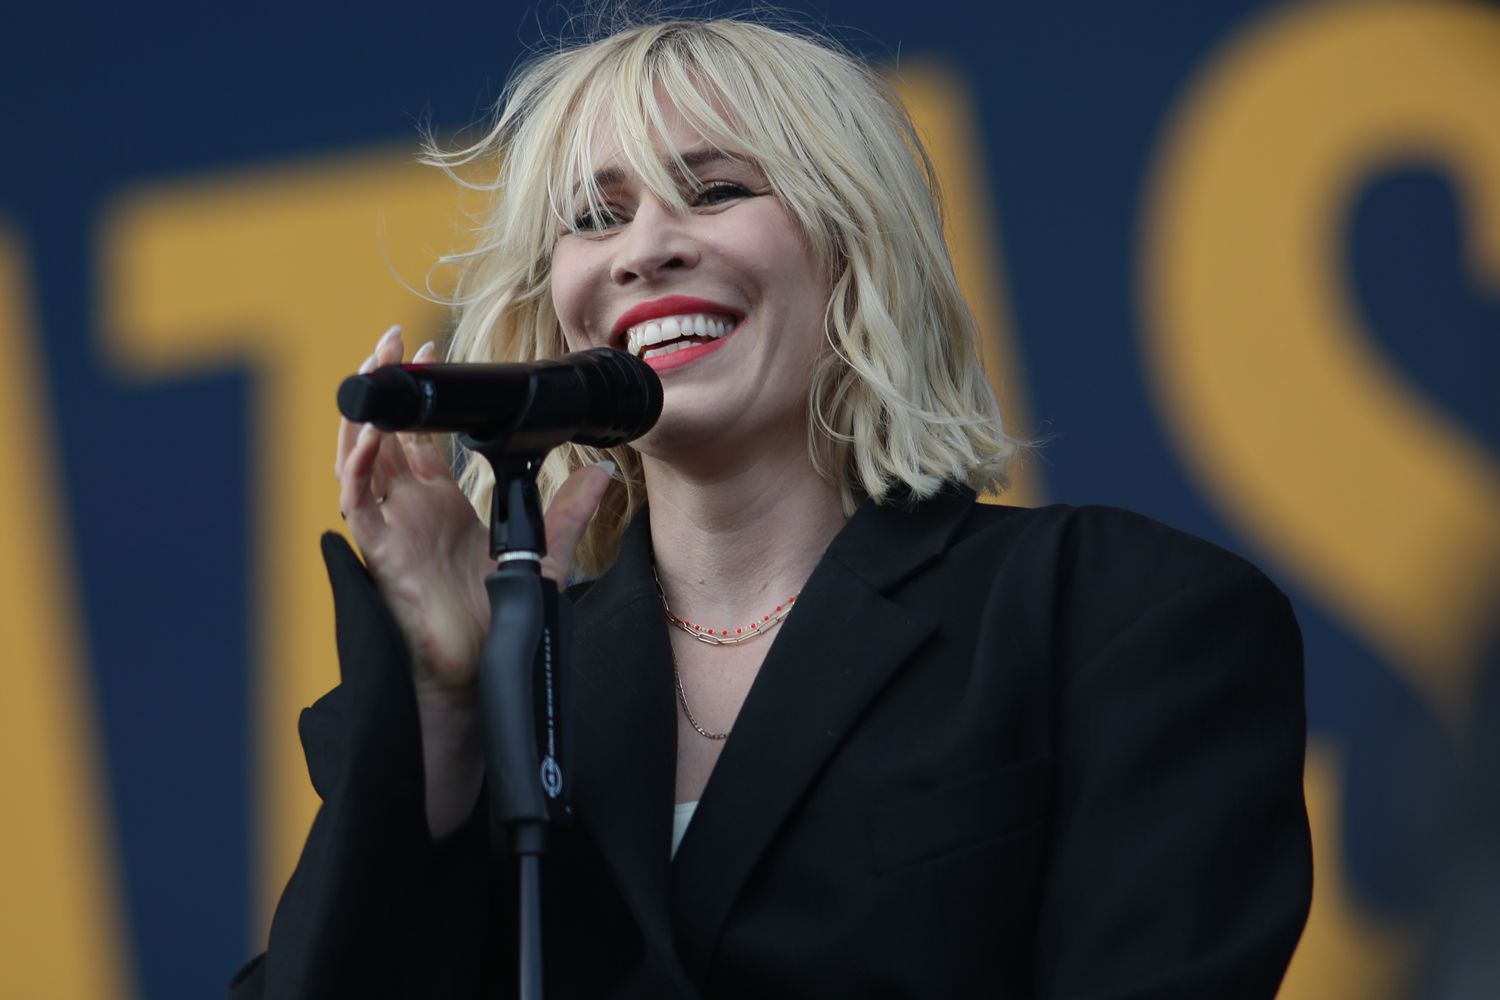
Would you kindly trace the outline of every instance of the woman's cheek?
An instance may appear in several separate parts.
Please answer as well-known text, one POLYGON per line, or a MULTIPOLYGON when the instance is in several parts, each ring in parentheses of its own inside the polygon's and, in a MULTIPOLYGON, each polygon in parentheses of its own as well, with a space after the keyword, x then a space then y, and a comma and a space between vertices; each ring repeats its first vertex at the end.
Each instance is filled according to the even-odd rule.
POLYGON ((575 252, 564 241, 554 250, 551 279, 551 295, 553 306, 569 350, 574 351, 592 347, 586 332, 585 318, 588 282, 575 252))

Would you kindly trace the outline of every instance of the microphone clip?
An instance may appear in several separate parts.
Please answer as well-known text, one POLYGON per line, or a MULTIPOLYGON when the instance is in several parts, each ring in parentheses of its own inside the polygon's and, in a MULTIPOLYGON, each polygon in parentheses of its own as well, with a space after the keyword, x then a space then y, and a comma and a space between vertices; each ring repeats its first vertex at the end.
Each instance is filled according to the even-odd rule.
POLYGON ((525 553, 534 553, 537 561, 546 555, 545 523, 536 479, 545 453, 528 454, 512 452, 507 437, 498 437, 481 440, 466 433, 460 437, 461 444, 490 463, 495 478, 490 500, 490 555, 498 561, 521 557, 525 553))

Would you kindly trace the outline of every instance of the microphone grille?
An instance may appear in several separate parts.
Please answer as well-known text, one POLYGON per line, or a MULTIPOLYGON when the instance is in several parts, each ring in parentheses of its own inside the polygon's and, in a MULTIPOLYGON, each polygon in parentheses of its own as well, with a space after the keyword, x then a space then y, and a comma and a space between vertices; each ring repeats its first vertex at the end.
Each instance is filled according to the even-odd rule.
POLYGON ((575 442, 596 447, 613 447, 645 434, 660 417, 663 401, 662 385, 658 376, 645 362, 627 353, 609 348, 596 348, 570 356, 581 362, 580 369, 587 380, 595 383, 589 397, 598 403, 592 406, 587 426, 572 438, 575 442))

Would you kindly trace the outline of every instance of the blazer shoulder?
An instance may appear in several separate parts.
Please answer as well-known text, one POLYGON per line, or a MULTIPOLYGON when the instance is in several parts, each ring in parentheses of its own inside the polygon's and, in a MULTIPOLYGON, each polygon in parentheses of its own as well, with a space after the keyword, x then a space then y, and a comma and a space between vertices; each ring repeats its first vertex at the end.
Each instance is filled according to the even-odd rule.
POLYGON ((1026 509, 977 502, 955 544, 1000 545, 1008 561, 1014 559, 1093 580, 1102 586, 1114 585, 1149 590, 1169 589, 1220 575, 1242 575, 1276 588, 1251 561, 1216 544, 1133 511, 1105 505, 1076 506, 1059 504, 1026 509))
POLYGON ((1215 544, 1142 515, 1116 507, 1058 505, 1029 509, 976 505, 956 539, 947 562, 967 585, 987 588, 992 614, 1006 610, 1057 636, 1070 654, 1086 655, 1140 622, 1176 618, 1189 630, 1214 606, 1232 615, 1258 621, 1267 633, 1296 634, 1295 616, 1286 595, 1251 562, 1215 544))
POLYGON ((1146 594, 1163 595, 1219 583, 1236 592, 1286 602, 1279 588, 1252 561, 1213 542, 1131 511, 1107 506, 1085 506, 1073 510, 1067 551, 1077 571, 1114 589, 1136 589, 1146 594))

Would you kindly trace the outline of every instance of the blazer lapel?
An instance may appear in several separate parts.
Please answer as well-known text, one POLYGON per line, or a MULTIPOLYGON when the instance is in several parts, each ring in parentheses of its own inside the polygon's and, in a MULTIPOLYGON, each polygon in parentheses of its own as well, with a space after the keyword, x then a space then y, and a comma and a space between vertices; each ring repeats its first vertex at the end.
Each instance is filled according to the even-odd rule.
POLYGON ((580 598, 575 609, 579 642, 571 696, 574 719, 574 803, 580 822, 601 851, 649 947, 656 951, 667 969, 675 966, 669 912, 670 848, 676 752, 676 722, 668 640, 661 623, 659 596, 651 583, 649 530, 643 513, 629 528, 616 564, 580 598))
POLYGON ((935 629, 936 622, 902 607, 884 595, 898 582, 940 556, 974 500, 971 492, 946 494, 907 512, 865 504, 833 542, 798 599, 797 611, 784 622, 737 718, 672 867, 672 906, 679 955, 687 971, 701 987, 730 908, 761 856, 802 795, 854 726, 863 710, 935 629))

